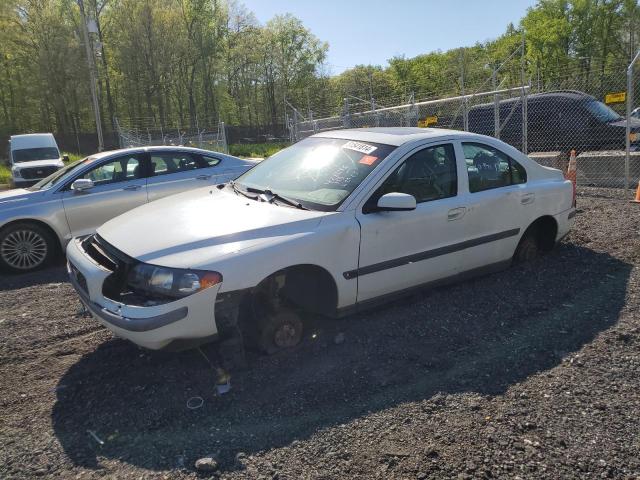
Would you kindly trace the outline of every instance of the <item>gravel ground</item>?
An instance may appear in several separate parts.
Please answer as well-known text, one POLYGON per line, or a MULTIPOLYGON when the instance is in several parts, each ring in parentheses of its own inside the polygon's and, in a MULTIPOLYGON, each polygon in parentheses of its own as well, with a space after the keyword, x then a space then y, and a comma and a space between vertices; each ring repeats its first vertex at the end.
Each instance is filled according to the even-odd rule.
POLYGON ((296 350, 269 357, 250 356, 250 369, 233 373, 229 393, 215 394, 217 347, 203 348, 212 365, 196 350, 178 353, 147 352, 121 340, 78 313, 79 305, 61 267, 32 275, 0 278, 0 478, 99 478, 195 478, 212 475, 230 479, 366 478, 403 479, 446 478, 640 478, 640 297, 640 207, 620 200, 580 197, 576 229, 554 252, 531 264, 450 287, 431 290, 368 313, 316 325, 296 350), (194 469, 197 458, 214 456, 218 470, 205 474, 194 469), (191 397, 202 396, 203 407, 192 411, 185 406, 191 397))

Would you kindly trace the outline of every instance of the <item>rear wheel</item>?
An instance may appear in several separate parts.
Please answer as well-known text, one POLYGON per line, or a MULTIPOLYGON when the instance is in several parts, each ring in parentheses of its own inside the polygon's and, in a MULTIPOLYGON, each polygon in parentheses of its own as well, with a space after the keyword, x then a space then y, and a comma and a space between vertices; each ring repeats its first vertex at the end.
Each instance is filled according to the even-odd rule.
POLYGON ((537 258, 541 252, 538 242, 537 236, 535 235, 535 231, 529 229, 521 239, 517 247, 513 257, 513 263, 519 264, 531 261, 537 258))
POLYGON ((55 251, 56 243, 50 232, 36 224, 26 223, 20 223, 9 226, 0 232, 0 266, 2 269, 14 272, 28 272, 36 270, 48 264, 55 255, 55 251))

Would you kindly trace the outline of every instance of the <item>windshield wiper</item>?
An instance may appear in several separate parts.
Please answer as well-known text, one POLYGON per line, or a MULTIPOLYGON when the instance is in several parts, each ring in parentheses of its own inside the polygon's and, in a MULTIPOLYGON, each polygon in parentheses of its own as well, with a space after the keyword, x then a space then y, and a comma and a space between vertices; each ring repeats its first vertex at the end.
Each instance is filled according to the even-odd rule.
POLYGON ((267 197, 267 201, 270 202, 276 200, 302 210, 310 210, 305 207, 299 202, 295 200, 281 195, 268 189, 260 189, 252 187, 246 187, 248 192, 256 193, 260 195, 264 195, 267 197))
POLYGON ((257 200, 259 196, 255 195, 257 196, 250 195, 246 192, 237 187, 235 181, 230 181, 229 184, 232 188, 235 193, 240 194, 248 198, 253 200, 257 200))

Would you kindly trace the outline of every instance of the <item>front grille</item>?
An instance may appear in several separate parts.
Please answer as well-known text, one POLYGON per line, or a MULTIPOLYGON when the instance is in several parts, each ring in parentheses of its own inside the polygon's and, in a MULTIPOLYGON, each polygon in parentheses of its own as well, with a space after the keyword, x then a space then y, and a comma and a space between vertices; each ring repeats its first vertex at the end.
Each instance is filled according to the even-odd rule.
POLYGON ((102 266, 109 270, 114 271, 118 268, 118 263, 117 258, 110 256, 102 245, 96 240, 96 236, 90 236, 82 242, 82 246, 88 256, 102 266))
POLYGON ((23 178, 28 180, 33 179, 41 179, 46 177, 57 171, 59 167, 51 166, 47 166, 45 167, 34 167, 24 168, 20 169, 20 174, 23 178))
POLYGON ((82 242, 82 246, 89 257, 106 269, 112 272, 104 281, 102 292, 104 296, 116 301, 121 301, 121 295, 128 292, 127 279, 131 268, 138 262, 117 249, 108 243, 97 234, 89 237, 82 242))

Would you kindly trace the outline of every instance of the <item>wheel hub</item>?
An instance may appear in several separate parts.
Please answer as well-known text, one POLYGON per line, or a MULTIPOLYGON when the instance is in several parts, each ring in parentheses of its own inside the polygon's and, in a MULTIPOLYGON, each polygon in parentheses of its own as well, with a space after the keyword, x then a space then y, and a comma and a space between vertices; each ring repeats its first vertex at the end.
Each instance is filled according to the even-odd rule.
POLYGON ((300 338, 300 332, 298 332, 295 326, 289 323, 283 323, 276 331, 274 337, 274 343, 280 348, 287 348, 295 346, 299 342, 300 338))

